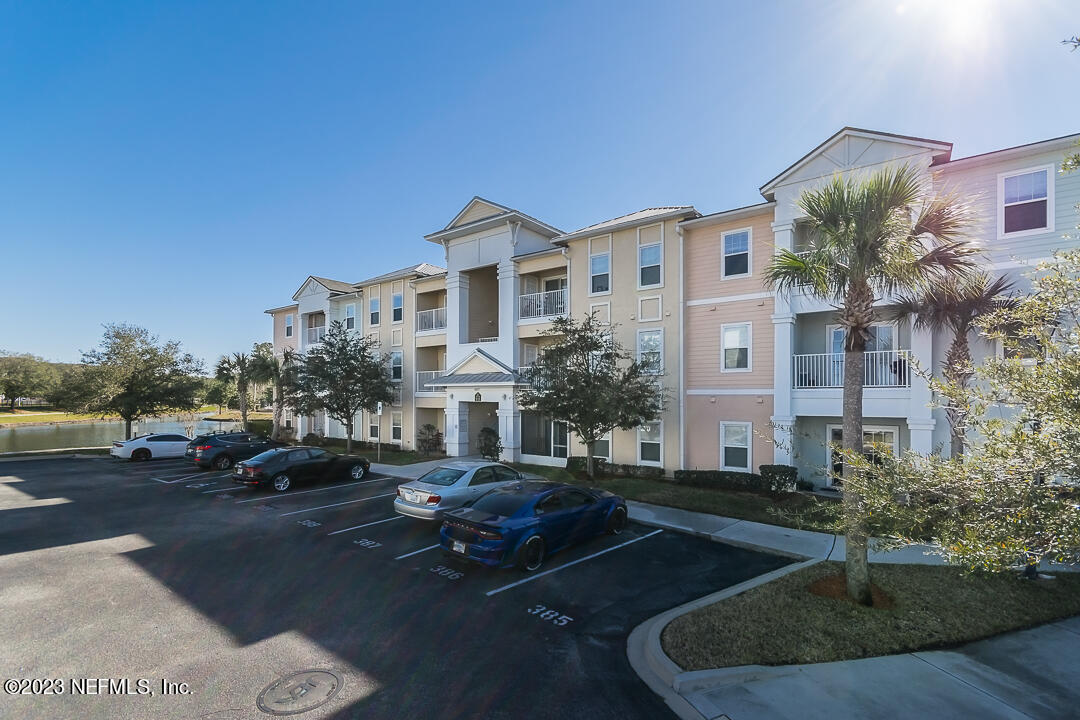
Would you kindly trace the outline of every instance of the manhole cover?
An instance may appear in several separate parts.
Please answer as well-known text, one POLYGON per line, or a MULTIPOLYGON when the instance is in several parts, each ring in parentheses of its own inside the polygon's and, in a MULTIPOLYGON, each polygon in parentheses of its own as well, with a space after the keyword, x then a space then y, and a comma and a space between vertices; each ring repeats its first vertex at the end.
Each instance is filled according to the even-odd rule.
POLYGON ((273 715, 289 715, 303 713, 323 705, 335 696, 343 684, 342 678, 331 670, 303 670, 284 677, 265 688, 258 696, 257 705, 260 710, 273 715))

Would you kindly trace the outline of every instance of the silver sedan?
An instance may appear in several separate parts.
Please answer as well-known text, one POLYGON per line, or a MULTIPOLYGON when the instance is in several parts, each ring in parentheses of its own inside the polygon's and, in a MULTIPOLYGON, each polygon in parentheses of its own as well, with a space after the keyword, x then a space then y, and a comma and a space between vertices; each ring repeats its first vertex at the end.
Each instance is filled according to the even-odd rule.
POLYGON ((399 486, 394 504, 396 512, 410 517, 427 520, 438 520, 445 512, 458 508, 494 488, 521 480, 525 477, 516 470, 498 463, 471 461, 449 461, 430 471, 418 479, 399 486))

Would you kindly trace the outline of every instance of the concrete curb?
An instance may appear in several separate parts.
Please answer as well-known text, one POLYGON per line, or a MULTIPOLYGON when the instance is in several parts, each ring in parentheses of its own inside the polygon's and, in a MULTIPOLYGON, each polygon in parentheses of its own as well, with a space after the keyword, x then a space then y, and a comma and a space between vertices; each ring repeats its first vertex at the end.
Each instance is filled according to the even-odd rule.
POLYGON ((650 688, 662 697, 667 705, 683 720, 708 720, 680 694, 681 690, 706 680, 706 674, 718 672, 709 670, 704 671, 686 672, 667 656, 663 651, 660 637, 663 629, 676 618, 705 606, 715 603, 809 566, 822 562, 825 558, 812 558, 781 568, 684 604, 655 616, 636 627, 630 634, 627 644, 627 655, 633 669, 650 688))
POLYGON ((52 450, 32 451, 21 451, 9 453, 0 453, 0 463, 35 460, 54 459, 106 458, 110 456, 95 454, 80 454, 80 451, 107 449, 111 446, 93 446, 95 447, 65 448, 52 450))

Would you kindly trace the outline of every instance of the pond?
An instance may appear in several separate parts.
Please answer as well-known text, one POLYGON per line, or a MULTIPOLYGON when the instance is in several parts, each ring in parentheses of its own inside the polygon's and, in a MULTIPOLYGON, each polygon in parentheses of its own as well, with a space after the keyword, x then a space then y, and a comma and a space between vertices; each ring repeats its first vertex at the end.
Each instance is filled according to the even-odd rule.
MULTIPOLYGON (((124 423, 120 421, 99 421, 101 422, 46 425, 0 427, 0 452, 19 452, 51 449, 96 447, 109 445, 114 441, 124 439, 124 423)), ((240 429, 240 423, 235 421, 219 423, 205 420, 205 416, 199 416, 193 419, 189 417, 181 420, 175 417, 162 419, 149 419, 133 424, 132 433, 140 435, 151 433, 180 433, 192 438, 194 434, 240 429)))

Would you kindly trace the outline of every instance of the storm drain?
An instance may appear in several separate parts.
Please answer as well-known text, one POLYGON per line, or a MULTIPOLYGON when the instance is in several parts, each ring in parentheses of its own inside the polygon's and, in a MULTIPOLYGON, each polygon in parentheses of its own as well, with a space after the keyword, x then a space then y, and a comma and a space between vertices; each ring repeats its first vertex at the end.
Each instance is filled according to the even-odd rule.
POLYGON ((309 669, 293 673, 276 681, 261 691, 257 699, 257 705, 260 710, 269 714, 280 716, 297 714, 309 711, 325 704, 337 694, 343 685, 343 679, 333 671, 309 669))

